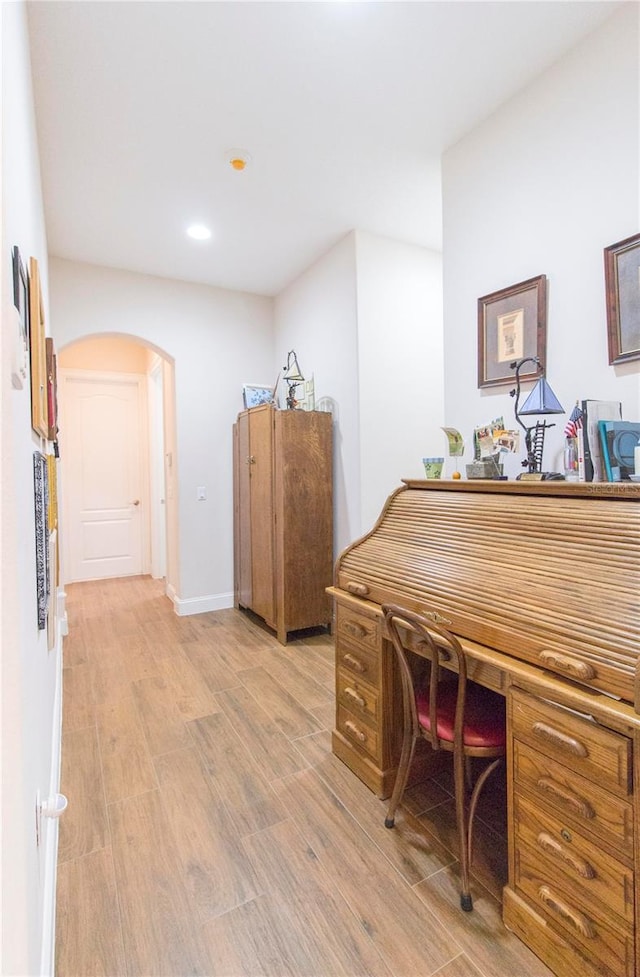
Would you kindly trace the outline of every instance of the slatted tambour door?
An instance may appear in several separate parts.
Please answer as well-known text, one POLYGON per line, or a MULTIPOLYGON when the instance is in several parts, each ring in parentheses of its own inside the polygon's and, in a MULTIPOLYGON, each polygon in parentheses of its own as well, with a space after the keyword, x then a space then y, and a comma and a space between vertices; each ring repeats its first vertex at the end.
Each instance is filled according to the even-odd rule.
POLYGON ((607 486, 500 483, 410 483, 392 495, 372 532, 343 553, 337 567, 337 586, 374 602, 394 601, 414 609, 432 612, 455 633, 633 702, 633 676, 638 654, 638 618, 640 587, 640 494, 636 486, 620 487, 617 494, 606 494, 607 486))

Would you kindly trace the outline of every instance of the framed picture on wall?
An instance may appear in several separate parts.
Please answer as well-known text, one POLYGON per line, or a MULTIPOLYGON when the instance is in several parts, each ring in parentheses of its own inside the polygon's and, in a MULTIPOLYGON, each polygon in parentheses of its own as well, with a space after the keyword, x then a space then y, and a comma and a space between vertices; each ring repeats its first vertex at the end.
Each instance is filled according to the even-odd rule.
POLYGON ((31 387, 32 429, 46 439, 49 431, 48 420, 46 356, 44 310, 39 273, 38 262, 32 256, 29 261, 29 309, 30 331, 31 387))
POLYGON ((604 249, 609 365, 640 359, 640 233, 604 249))
MULTIPOLYGON (((523 358, 536 357, 544 364, 546 351, 546 325, 547 301, 546 276, 541 275, 478 298, 478 388, 489 387, 513 382, 514 373, 511 364, 523 358)), ((531 364, 536 368, 520 374, 521 381, 536 379, 544 373, 542 367, 531 364)))

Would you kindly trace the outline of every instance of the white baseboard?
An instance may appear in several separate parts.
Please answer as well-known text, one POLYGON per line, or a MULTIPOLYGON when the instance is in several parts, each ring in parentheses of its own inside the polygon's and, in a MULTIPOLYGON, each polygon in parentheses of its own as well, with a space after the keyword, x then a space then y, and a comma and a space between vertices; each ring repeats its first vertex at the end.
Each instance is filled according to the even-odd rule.
MULTIPOLYGON (((42 817, 40 821, 40 848, 42 888, 42 939, 40 973, 41 977, 51 977, 55 972, 55 932, 57 865, 59 825, 57 818, 42 817)), ((62 727, 62 627, 60 625, 55 647, 56 657, 56 683, 52 729, 51 773, 49 789, 49 796, 54 796, 60 791, 62 727)))
POLYGON ((229 608, 234 606, 234 597, 233 593, 206 596, 195 598, 182 599, 178 598, 174 591, 169 593, 170 588, 167 588, 167 594, 173 601, 175 613, 179 616, 187 616, 229 608))

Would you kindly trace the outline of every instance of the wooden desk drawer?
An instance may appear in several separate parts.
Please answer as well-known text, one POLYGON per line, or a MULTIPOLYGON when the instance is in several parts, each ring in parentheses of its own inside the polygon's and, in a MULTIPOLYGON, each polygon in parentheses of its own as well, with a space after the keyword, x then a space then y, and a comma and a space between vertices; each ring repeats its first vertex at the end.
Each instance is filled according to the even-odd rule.
POLYGON ((514 776, 517 793, 522 789, 530 793, 539 807, 545 807, 561 818, 569 818, 583 830, 602 842, 620 851, 631 863, 633 856, 633 811, 632 804, 600 789, 597 785, 581 777, 566 766, 562 765, 535 751, 525 744, 514 740, 514 776))
POLYGON ((336 618, 336 624, 337 636, 340 638, 344 637, 351 642, 357 642, 358 646, 363 646, 377 652, 380 646, 381 624, 381 619, 368 616, 338 604, 336 618))
POLYGON ((527 861, 539 867, 546 877, 572 896, 577 904, 590 910, 615 924, 617 916, 631 926, 634 918, 633 871, 606 853, 575 830, 570 822, 561 821, 522 798, 518 798, 515 803, 514 820, 516 853, 527 850, 527 861))
MULTIPOLYGON (((535 909, 551 922, 553 926, 573 939, 583 950, 586 955, 597 961, 603 968, 603 974, 613 974, 617 977, 634 977, 634 943, 632 930, 624 926, 616 927, 607 919, 602 918, 581 905, 577 897, 562 886, 560 873, 549 873, 540 861, 532 857, 528 848, 524 847, 516 853, 516 872, 515 885, 535 909)), ((580 971, 576 962, 575 977, 579 977, 580 971)))
POLYGON ((338 731, 342 733, 349 741, 367 753, 374 759, 378 759, 379 738, 377 730, 373 728, 360 717, 338 705, 336 726, 338 731))
POLYGON ((374 688, 378 688, 380 679, 380 653, 369 649, 364 646, 356 644, 339 637, 336 646, 336 668, 345 670, 350 674, 366 682, 374 688))
POLYGON ((378 691, 363 683, 350 674, 339 668, 337 678, 337 696, 338 704, 361 718, 369 724, 377 727, 379 720, 379 696, 378 691))
POLYGON ((515 689, 511 693, 511 729, 514 736, 530 745, 537 751, 563 764, 606 789, 625 797, 631 792, 631 741, 625 737, 606 729, 554 704, 515 689))

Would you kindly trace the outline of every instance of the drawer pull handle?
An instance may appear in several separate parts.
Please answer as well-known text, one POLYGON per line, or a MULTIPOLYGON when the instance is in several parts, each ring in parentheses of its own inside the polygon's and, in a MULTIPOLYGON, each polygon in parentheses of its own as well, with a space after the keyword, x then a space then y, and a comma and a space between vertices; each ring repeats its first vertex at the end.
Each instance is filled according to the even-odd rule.
POLYGON ((546 832, 540 832, 537 838, 537 845, 545 852, 561 859, 580 876, 585 879, 593 879, 597 876, 594 868, 586 861, 567 849, 546 832))
POLYGON ((550 795, 563 805, 567 807, 583 818, 590 820, 595 818, 595 812, 592 806, 584 799, 574 794, 550 778, 542 777, 537 780, 537 786, 542 792, 550 795))
POLYGON ((349 621, 345 621, 343 624, 343 630, 355 637, 362 638, 366 636, 367 632, 366 628, 362 625, 358 623, 349 621))
POLYGON ((594 939, 596 935, 595 929, 591 920, 583 914, 567 905, 563 900, 556 896, 548 886, 541 886, 538 891, 542 903, 551 911, 555 913, 571 925, 586 939, 594 939))
POLYGON ((357 693, 357 691, 350 687, 346 687, 344 690, 345 697, 346 696, 361 708, 364 709, 366 705, 365 699, 357 693))
POLYGON ((545 650, 540 653, 539 657, 543 665, 547 665, 572 677, 584 680, 589 680, 596 677, 596 670, 591 664, 577 660, 553 651, 545 650))
POLYGON ((345 654, 343 657, 343 662, 356 672, 363 673, 366 671, 366 666, 359 660, 350 654, 345 654))
POLYGON ((357 739, 362 743, 366 742, 367 738, 365 733, 357 727, 357 725, 351 721, 347 721, 345 724, 345 728, 357 739))
POLYGON ((346 588, 349 592, 359 596, 365 596, 369 594, 369 587, 365 584, 349 581, 347 584, 346 588))
POLYGON ((588 757, 588 750, 581 742, 545 723, 541 722, 536 722, 533 726, 533 732, 542 738, 559 747, 566 752, 576 757, 583 758, 588 757))

